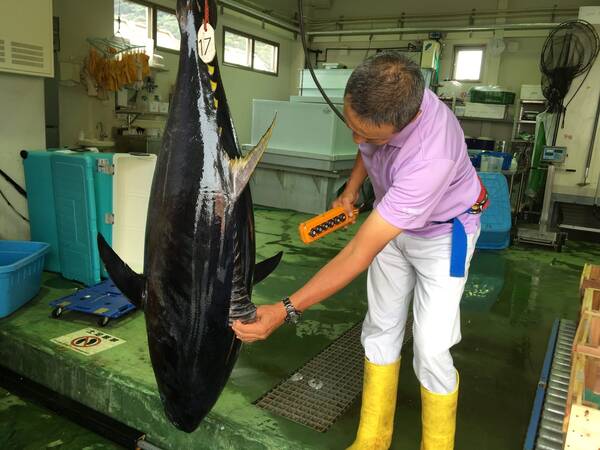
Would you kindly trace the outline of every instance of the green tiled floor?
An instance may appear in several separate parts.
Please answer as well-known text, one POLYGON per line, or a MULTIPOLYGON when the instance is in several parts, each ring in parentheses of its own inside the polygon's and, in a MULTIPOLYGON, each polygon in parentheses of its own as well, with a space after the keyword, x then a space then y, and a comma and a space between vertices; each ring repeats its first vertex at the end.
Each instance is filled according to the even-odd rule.
MULTIPOLYGON (((210 416, 193 435, 178 432, 164 419, 148 357, 144 321, 140 311, 106 329, 127 343, 93 357, 86 357, 58 347, 49 339, 96 324, 86 317, 67 313, 62 320, 49 319, 48 301, 73 291, 74 285, 52 274, 45 274, 40 295, 28 305, 0 323, 0 357, 4 364, 88 405, 101 410, 147 433, 150 441, 162 447, 175 449, 198 448, 272 449, 299 448, 340 449, 352 442, 358 421, 359 404, 354 405, 326 434, 319 433, 256 408, 251 403, 364 316, 366 305, 364 275, 333 298, 307 312, 298 328, 283 326, 267 341, 246 346, 220 399, 210 416)), ((578 309, 577 287, 583 262, 600 262, 600 246, 570 241, 562 254, 536 248, 514 248, 501 252, 478 252, 474 259, 462 309, 462 342, 454 348, 455 363, 462 375, 456 448, 462 450, 515 450, 522 446, 549 332, 555 318, 576 318, 578 309)), ((255 288, 253 299, 257 304, 273 302, 299 287, 347 241, 349 233, 339 232, 310 246, 303 245, 296 235, 297 225, 306 215, 289 212, 258 209, 256 213, 258 254, 263 258, 284 249, 284 260, 274 274, 255 288)), ((55 440, 61 449, 108 448, 105 441, 33 406, 23 406, 16 398, 0 404, 0 448, 42 448, 55 440), (33 440, 30 429, 37 429, 40 440, 33 440), (52 417, 53 425, 47 428, 45 415, 52 417)), ((419 448, 420 406, 418 386, 410 362, 412 349, 405 348, 401 374, 393 449, 414 450, 419 448)))

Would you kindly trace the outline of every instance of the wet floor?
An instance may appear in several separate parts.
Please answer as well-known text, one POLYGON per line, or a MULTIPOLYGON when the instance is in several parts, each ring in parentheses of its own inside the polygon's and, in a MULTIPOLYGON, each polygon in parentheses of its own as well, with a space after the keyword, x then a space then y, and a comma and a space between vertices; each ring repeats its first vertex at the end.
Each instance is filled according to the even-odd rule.
MULTIPOLYGON (((584 262, 600 262, 600 245, 569 241, 562 254, 538 247, 515 247, 499 252, 477 252, 472 263, 470 277, 462 303, 462 341, 454 348, 453 353, 461 379, 456 445, 457 450, 506 450, 522 448, 537 382, 553 321, 559 318, 576 319, 579 310, 578 283, 584 262)), ((228 385, 216 410, 245 426, 260 431, 263 437, 253 448, 273 449, 271 435, 281 437, 290 443, 289 448, 316 448, 341 449, 351 443, 358 423, 360 407, 358 402, 338 420, 327 433, 319 433, 279 417, 258 410, 250 404, 317 353, 325 346, 363 317, 366 306, 364 275, 331 299, 307 312, 298 327, 284 326, 265 342, 245 346, 228 385)), ((297 224, 308 217, 304 214, 256 209, 257 251, 260 259, 280 250, 285 252, 284 261, 274 274, 254 289, 254 301, 260 304, 273 302, 299 288, 304 281, 339 250, 350 237, 350 232, 338 232, 310 246, 303 245, 296 235, 297 224)), ((57 442, 56 447, 71 449, 106 445, 105 441, 60 418, 15 400, 5 407, 0 403, 0 448, 46 448, 29 446, 30 432, 37 427, 43 435, 48 434, 47 443, 57 442), (52 416, 54 434, 49 433, 45 416, 52 416), (75 443, 68 435, 87 440, 75 443)), ((418 450, 420 436, 420 403, 418 385, 412 370, 412 350, 408 344, 403 353, 394 435, 392 449, 418 450)), ((73 286, 53 276, 46 276, 42 303, 56 292, 73 286)), ((196 448, 217 448, 205 442, 196 448)))

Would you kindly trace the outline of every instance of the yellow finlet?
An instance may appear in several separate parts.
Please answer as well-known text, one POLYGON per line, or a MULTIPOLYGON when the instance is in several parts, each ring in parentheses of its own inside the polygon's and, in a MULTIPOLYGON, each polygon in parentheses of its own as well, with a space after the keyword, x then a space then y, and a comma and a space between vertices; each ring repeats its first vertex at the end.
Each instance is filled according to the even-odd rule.
POLYGON ((215 67, 211 65, 207 64, 208 71, 211 76, 213 75, 215 71, 215 67))
POLYGON ((211 88, 213 92, 215 91, 217 87, 217 83, 211 80, 210 81, 211 88))
POLYGON ((215 109, 216 108, 218 108, 218 101, 215 97, 214 102, 215 109))

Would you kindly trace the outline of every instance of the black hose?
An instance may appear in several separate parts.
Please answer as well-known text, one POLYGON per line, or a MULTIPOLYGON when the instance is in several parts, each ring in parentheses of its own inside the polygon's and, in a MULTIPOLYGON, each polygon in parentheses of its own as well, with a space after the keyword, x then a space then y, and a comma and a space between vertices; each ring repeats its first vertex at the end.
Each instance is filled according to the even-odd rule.
POLYGON ((14 206, 8 199, 2 191, 0 189, 0 195, 12 210, 23 220, 27 222, 29 222, 29 219, 22 215, 14 206))
POLYGON ((298 6, 299 22, 300 34, 303 48, 306 60, 306 65, 317 88, 323 97, 326 102, 333 111, 340 119, 341 121, 345 123, 345 120, 343 115, 338 109, 331 101, 321 86, 314 72, 308 51, 306 41, 304 25, 303 4, 303 0, 298 0, 298 6))
POLYGON ((13 179, 1 169, 0 170, 0 174, 8 183, 12 185, 15 190, 24 197, 27 198, 27 194, 25 190, 13 179))

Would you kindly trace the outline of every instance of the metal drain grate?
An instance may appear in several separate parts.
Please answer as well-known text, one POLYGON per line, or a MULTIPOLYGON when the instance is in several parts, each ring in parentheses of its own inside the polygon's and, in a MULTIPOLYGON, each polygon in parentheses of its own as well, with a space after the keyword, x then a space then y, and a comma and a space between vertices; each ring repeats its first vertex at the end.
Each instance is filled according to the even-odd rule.
MULTIPOLYGON (((258 399, 255 404, 259 407, 321 432, 327 431, 336 420, 342 415, 361 393, 363 377, 364 353, 360 340, 362 321, 352 327, 292 375, 258 399)), ((411 339, 412 321, 410 316, 406 326, 405 342, 411 339)))

